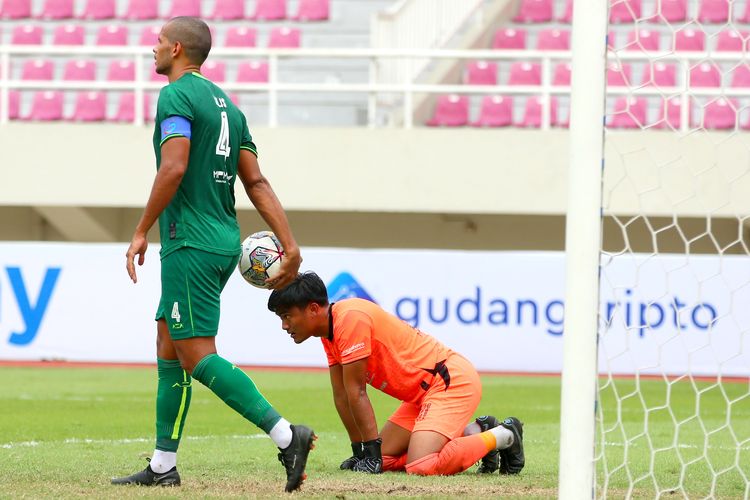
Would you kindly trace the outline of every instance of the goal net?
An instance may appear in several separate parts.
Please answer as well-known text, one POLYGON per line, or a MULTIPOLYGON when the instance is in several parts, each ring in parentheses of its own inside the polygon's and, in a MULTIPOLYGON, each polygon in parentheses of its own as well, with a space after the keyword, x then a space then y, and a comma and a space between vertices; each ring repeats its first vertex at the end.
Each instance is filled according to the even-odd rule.
POLYGON ((671 1, 616 0, 611 3, 609 14, 599 295, 598 364, 594 490, 596 498, 623 497, 748 498, 750 494, 750 198, 750 63, 747 50, 750 18, 744 17, 746 1, 732 0, 671 1))

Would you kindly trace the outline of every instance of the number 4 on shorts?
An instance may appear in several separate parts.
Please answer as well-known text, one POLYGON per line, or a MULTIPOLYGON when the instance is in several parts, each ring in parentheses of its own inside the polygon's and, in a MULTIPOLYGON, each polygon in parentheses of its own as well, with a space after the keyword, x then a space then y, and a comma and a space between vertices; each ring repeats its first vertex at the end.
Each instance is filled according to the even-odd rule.
POLYGON ((180 321, 181 315, 180 315, 178 302, 174 302, 171 314, 171 318, 175 319, 175 320, 178 324, 180 321))

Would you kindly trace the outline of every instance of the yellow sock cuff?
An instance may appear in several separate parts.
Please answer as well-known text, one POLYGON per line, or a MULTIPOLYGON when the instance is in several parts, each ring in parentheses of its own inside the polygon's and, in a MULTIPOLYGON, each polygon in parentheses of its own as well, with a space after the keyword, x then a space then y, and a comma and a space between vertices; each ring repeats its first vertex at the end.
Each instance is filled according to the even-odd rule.
POLYGON ((490 431, 486 431, 479 434, 482 439, 486 447, 488 452, 496 449, 497 445, 495 435, 490 431))

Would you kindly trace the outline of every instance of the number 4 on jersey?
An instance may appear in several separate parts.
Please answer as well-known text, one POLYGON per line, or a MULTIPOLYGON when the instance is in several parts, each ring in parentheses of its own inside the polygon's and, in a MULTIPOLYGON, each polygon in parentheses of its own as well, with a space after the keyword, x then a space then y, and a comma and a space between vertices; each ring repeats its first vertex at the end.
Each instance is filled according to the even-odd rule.
MULTIPOLYGON (((230 154, 231 149, 229 143, 229 126, 226 111, 221 111, 221 129, 218 141, 216 147, 216 154, 227 158, 230 154)), ((227 108, 224 98, 220 98, 214 97, 214 101, 219 108, 227 108)))

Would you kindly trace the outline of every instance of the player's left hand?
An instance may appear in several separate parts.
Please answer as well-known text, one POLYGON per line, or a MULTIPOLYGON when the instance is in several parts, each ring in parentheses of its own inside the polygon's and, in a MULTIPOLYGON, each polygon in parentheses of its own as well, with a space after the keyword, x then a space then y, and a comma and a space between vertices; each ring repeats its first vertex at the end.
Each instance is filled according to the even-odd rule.
POLYGON ((373 440, 362 443, 364 458, 360 459, 353 467, 352 470, 359 472, 363 472, 373 474, 378 474, 382 472, 382 456, 381 451, 382 439, 378 438, 373 440))
POLYGON ((288 285, 297 277, 302 260, 301 252, 298 247, 295 247, 290 249, 284 248, 284 251, 281 266, 278 274, 274 278, 270 278, 266 281, 271 289, 282 289, 288 285))
POLYGON ((126 253, 126 268, 129 276, 134 283, 137 283, 137 275, 134 262, 136 254, 138 257, 138 265, 143 266, 145 259, 145 255, 148 245, 147 239, 145 234, 135 233, 132 239, 129 247, 126 253))

